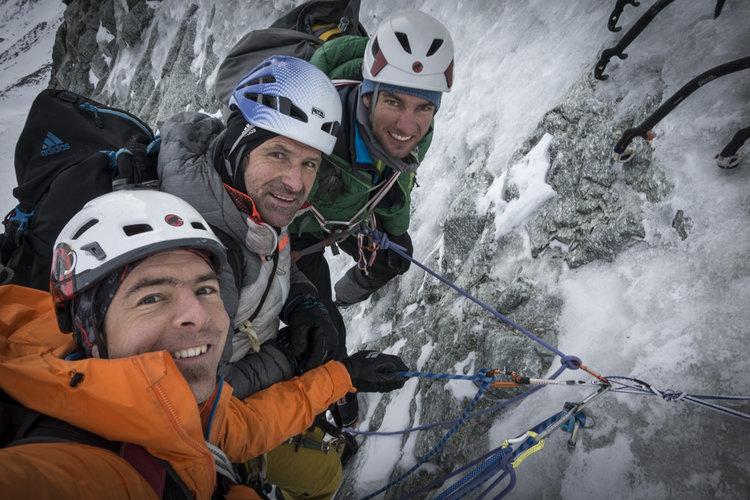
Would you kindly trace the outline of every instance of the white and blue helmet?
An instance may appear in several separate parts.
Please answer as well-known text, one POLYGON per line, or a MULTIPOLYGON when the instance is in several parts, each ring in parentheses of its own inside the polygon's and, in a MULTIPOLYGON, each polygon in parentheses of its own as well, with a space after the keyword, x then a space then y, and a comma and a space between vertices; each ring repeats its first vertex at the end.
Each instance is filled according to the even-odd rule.
POLYGON ((255 126, 295 140, 319 150, 325 154, 331 154, 335 145, 337 132, 341 122, 342 108, 338 93, 329 78, 320 70, 309 62, 289 56, 270 56, 243 77, 236 86, 229 100, 230 111, 239 110, 247 122, 255 126))

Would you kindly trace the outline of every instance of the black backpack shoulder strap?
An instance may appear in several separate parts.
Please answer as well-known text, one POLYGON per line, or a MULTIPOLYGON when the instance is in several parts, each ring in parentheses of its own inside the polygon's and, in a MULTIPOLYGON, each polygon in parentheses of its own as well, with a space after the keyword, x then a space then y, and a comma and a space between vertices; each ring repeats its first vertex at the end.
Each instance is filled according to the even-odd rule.
POLYGON ((76 442, 104 448, 117 453, 119 449, 119 443, 109 441, 100 436, 70 424, 62 420, 45 415, 20 405, 3 391, 0 391, 0 447, 8 447, 34 443, 65 442, 76 442))

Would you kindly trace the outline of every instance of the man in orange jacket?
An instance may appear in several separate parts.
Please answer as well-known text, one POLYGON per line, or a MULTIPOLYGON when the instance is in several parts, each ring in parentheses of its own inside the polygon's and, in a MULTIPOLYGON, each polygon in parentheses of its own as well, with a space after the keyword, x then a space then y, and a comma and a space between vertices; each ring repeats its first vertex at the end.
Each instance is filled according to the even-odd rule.
POLYGON ((198 212, 180 199, 163 192, 144 191, 117 191, 92 200, 67 224, 56 241, 51 280, 54 308, 47 293, 15 286, 0 287, 0 385, 5 428, 0 428, 0 490, 5 498, 212 498, 216 491, 230 498, 260 498, 254 490, 239 485, 232 465, 260 455, 307 428, 329 405, 350 391, 387 391, 402 387, 406 379, 392 372, 408 369, 398 357, 374 352, 359 352, 342 362, 332 361, 292 379, 256 393, 242 401, 231 397, 232 388, 217 378, 217 367, 229 327, 229 319, 221 301, 217 275, 226 261, 225 250, 198 212), (72 339, 59 333, 73 331, 72 339))

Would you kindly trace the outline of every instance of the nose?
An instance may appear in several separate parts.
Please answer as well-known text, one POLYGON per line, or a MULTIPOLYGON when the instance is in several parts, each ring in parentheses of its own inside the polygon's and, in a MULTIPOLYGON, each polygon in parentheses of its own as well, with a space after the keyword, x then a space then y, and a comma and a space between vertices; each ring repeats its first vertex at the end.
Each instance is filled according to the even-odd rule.
POLYGON ((181 290, 177 299, 174 304, 173 322, 175 327, 182 328, 200 328, 208 321, 209 315, 205 306, 190 289, 185 289, 181 290))
POLYGON ((284 169, 282 177, 282 183, 290 192, 295 193, 301 192, 304 188, 303 173, 304 166, 300 163, 296 163, 284 169))
POLYGON ((405 133, 405 135, 411 135, 415 134, 418 130, 418 123, 417 118, 414 111, 410 109, 406 109, 400 112, 399 118, 397 122, 397 126, 400 131, 405 133))

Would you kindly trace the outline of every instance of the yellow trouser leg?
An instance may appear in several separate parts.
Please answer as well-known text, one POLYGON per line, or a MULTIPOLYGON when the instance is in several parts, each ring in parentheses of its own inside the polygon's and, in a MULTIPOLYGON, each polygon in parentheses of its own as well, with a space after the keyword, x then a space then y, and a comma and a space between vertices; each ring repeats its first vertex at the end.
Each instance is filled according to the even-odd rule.
MULTIPOLYGON (((299 446, 289 443, 284 443, 267 454, 267 482, 275 485, 280 488, 286 500, 328 500, 332 498, 339 486, 342 476, 342 469, 339 455, 333 448, 328 452, 299 446)), ((323 431, 315 427, 314 430, 303 432, 303 436, 322 441, 323 431)))

